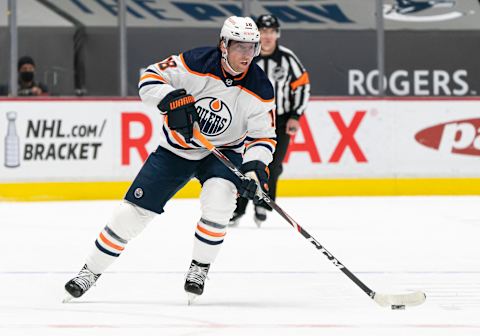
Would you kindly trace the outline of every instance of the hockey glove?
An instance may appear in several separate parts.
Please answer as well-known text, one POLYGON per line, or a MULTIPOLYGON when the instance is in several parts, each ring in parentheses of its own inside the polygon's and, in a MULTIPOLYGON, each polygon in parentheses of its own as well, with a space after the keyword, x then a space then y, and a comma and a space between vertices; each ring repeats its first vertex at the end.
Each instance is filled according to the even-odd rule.
POLYGON ((270 209, 268 205, 263 199, 263 193, 268 191, 268 185, 269 171, 267 166, 261 161, 255 160, 243 164, 240 168, 241 172, 248 178, 243 180, 242 180, 240 185, 239 192, 240 197, 246 198, 252 200, 257 205, 270 209))
POLYGON ((191 142, 193 135, 193 129, 194 123, 199 121, 199 117, 194 104, 195 100, 193 96, 189 94, 188 95, 184 89, 179 89, 173 91, 166 95, 158 105, 158 107, 162 112, 166 112, 168 119, 167 123, 169 128, 179 133, 184 137, 186 142, 191 142))

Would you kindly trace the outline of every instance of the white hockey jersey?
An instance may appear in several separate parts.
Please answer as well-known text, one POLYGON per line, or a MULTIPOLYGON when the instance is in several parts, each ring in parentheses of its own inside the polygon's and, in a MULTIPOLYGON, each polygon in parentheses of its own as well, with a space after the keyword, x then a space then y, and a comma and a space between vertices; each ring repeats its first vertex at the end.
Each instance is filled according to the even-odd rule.
MULTIPOLYGON (((272 159, 276 144, 275 135, 275 109, 273 87, 265 74, 256 64, 252 63, 247 72, 235 77, 225 72, 221 65, 221 55, 218 48, 206 47, 191 50, 178 55, 172 56, 158 63, 150 65, 140 78, 139 87, 139 94, 143 102, 150 106, 156 107, 163 98, 171 91, 183 88, 197 100, 195 104, 200 120, 200 129, 207 139, 219 149, 230 149, 240 153, 244 153, 243 162, 255 160, 260 160, 268 165, 272 159)), ((186 143, 184 139, 179 133, 172 131, 164 121, 160 142, 161 146, 181 157, 192 160, 200 160, 210 153, 194 138, 191 143, 186 143)))

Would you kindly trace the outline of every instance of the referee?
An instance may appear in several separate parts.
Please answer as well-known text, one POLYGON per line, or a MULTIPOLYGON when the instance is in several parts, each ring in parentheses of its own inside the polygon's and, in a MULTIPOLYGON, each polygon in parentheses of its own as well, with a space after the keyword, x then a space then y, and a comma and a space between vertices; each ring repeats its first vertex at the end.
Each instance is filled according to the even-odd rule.
MULTIPOLYGON (((268 185, 270 198, 275 200, 278 179, 283 170, 282 163, 287 151, 290 140, 290 136, 295 134, 299 128, 299 119, 306 109, 310 94, 310 87, 308 74, 296 55, 289 49, 277 43, 280 36, 280 26, 277 18, 272 15, 262 15, 257 18, 256 24, 260 32, 261 54, 254 60, 264 70, 274 87, 276 108, 276 130, 277 144, 272 161, 269 166, 270 174, 268 185)), ((237 200, 237 207, 230 222, 230 226, 237 226, 245 211, 248 200, 240 197, 237 200)), ((266 209, 256 204, 254 219, 259 228, 262 222, 266 220, 266 209)))

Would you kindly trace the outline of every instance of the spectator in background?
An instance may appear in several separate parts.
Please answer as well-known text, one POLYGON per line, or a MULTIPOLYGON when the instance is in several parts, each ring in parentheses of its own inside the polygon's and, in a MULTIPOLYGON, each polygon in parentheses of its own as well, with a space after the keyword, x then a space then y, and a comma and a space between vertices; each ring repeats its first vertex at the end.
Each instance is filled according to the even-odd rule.
MULTIPOLYGON (((268 183, 268 193, 271 199, 275 200, 278 179, 283 170, 282 163, 285 157, 291 137, 299 130, 299 119, 306 110, 310 94, 310 86, 308 74, 298 58, 291 50, 279 44, 278 39, 280 35, 280 24, 276 17, 268 14, 259 16, 256 23, 260 32, 261 50, 260 55, 253 60, 267 75, 274 88, 276 108, 275 120, 277 145, 273 157, 273 161, 269 164, 270 176, 268 183)), ((237 207, 229 224, 231 227, 239 224, 240 219, 244 214, 249 199, 237 198, 237 207)), ((262 222, 266 220, 267 215, 266 208, 261 205, 255 205, 254 221, 260 227, 262 222)))
POLYGON ((35 80, 35 64, 33 59, 29 56, 22 56, 18 61, 18 96, 37 96, 48 95, 48 89, 46 85, 42 83, 35 80))

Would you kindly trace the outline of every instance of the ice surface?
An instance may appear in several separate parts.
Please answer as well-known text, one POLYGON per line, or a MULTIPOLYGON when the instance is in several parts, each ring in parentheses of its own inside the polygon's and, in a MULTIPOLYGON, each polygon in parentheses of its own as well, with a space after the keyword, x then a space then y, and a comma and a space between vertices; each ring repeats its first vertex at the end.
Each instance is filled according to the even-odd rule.
POLYGON ((183 278, 190 262, 194 228, 200 215, 199 200, 171 200, 163 215, 157 217, 141 235, 129 243, 122 256, 84 297, 68 304, 62 304, 64 283, 80 270, 89 251, 118 201, 85 202, 0 203, 0 336, 29 335, 103 335, 129 336, 162 335, 335 335, 436 335, 480 335, 480 197, 346 197, 341 198, 279 198, 278 203, 338 259, 372 289, 385 293, 400 293, 411 290, 424 290, 428 296, 425 304, 411 309, 394 311, 379 307, 317 250, 277 215, 272 213, 261 229, 256 229, 251 208, 238 228, 230 229, 218 258, 211 268, 204 295, 189 307, 183 288, 183 278))

